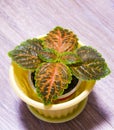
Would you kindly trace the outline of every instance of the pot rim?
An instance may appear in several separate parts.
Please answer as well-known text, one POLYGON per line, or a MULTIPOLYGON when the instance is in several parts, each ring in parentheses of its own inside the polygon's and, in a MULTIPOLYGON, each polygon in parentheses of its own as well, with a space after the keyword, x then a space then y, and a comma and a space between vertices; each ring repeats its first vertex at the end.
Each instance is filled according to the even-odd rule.
MULTIPOLYGON (((82 81, 78 79, 78 82, 74 88, 70 91, 58 97, 57 99, 62 99, 68 97, 74 93, 78 88, 80 85, 82 81)), ((31 77, 31 73, 33 72, 29 71, 28 78, 30 85, 36 94, 36 90, 33 83, 31 77)))
POLYGON ((11 65, 10 68, 9 73, 10 81, 12 85, 13 88, 19 97, 26 103, 34 107, 45 110, 45 109, 54 110, 59 110, 63 109, 68 108, 75 105, 79 103, 87 97, 91 91, 95 83, 95 81, 86 81, 88 82, 86 86, 86 89, 80 94, 74 98, 68 101, 62 103, 54 104, 47 106, 46 106, 42 103, 34 100, 29 97, 26 95, 25 95, 23 91, 19 88, 15 79, 13 67, 13 65, 11 65))

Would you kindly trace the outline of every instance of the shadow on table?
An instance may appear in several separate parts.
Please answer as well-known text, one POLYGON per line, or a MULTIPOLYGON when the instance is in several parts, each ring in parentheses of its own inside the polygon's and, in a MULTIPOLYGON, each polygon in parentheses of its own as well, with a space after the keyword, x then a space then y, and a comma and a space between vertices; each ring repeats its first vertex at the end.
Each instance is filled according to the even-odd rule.
POLYGON ((75 118, 72 120, 65 123, 56 124, 44 122, 38 119, 31 114, 28 109, 25 103, 21 102, 20 105, 20 119, 23 125, 24 130, 49 130, 47 129, 54 130, 71 130, 75 129, 80 130, 90 130, 100 125, 106 120, 107 120, 108 116, 105 112, 105 108, 102 108, 97 101, 98 100, 97 97, 94 92, 91 92, 90 96, 89 94, 89 99, 85 109, 84 110, 77 118, 75 118))

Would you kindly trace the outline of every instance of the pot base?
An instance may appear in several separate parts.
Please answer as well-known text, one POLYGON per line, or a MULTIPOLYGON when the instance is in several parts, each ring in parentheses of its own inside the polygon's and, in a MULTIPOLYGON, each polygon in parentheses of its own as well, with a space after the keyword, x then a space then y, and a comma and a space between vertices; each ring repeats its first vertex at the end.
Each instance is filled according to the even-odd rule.
POLYGON ((46 117, 42 115, 33 107, 29 105, 27 105, 28 108, 31 113, 37 118, 44 121, 51 123, 61 123, 69 121, 78 116, 84 109, 86 105, 88 97, 86 98, 78 104, 78 108, 77 106, 76 109, 70 114, 66 116, 68 117, 64 116, 66 117, 56 118, 54 118, 46 117))

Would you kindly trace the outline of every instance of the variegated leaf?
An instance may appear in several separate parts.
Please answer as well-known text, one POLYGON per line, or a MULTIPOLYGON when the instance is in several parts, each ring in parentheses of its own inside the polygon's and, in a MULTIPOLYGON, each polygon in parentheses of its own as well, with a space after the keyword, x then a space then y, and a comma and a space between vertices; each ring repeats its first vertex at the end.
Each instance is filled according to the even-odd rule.
POLYGON ((81 60, 75 53, 69 52, 64 52, 61 56, 60 61, 64 63, 65 64, 72 64, 81 62, 81 60))
POLYGON ((57 58, 57 54, 58 55, 56 51, 51 49, 43 49, 39 52, 39 56, 43 61, 50 62, 56 62, 57 58))
POLYGON ((77 55, 82 59, 82 63, 81 63, 77 65, 73 65, 71 68, 72 71, 75 76, 80 79, 85 80, 97 80, 101 78, 102 78, 110 73, 110 71, 105 61, 102 57, 100 53, 99 53, 94 49, 90 47, 84 46, 80 48, 77 51, 77 55))
POLYGON ((17 63, 17 64, 26 69, 35 69, 39 66, 38 65, 41 61, 38 56, 39 51, 42 49, 41 41, 37 39, 31 39, 33 40, 28 40, 24 42, 20 45, 18 46, 13 50, 8 53, 11 58, 13 58, 11 59, 17 63))
POLYGON ((45 37, 45 41, 44 43, 46 44, 44 44, 47 48, 54 49, 59 52, 73 51, 77 46, 78 44, 77 40, 78 42, 78 40, 75 34, 72 32, 66 29, 64 29, 60 27, 56 27, 53 31, 49 32, 49 35, 48 33, 46 39, 45 37))
POLYGON ((54 100, 63 93, 64 89, 67 88, 67 87, 71 80, 71 73, 68 67, 65 65, 61 63, 43 63, 37 70, 35 76, 36 83, 35 84, 38 93, 43 100, 43 101, 46 105, 52 103, 53 99, 54 100))
POLYGON ((103 60, 104 60, 101 56, 101 54, 96 51, 96 50, 91 47, 87 46, 83 46, 81 47, 76 50, 76 54, 84 61, 82 62, 85 62, 89 60, 92 61, 90 60, 101 58, 103 60))

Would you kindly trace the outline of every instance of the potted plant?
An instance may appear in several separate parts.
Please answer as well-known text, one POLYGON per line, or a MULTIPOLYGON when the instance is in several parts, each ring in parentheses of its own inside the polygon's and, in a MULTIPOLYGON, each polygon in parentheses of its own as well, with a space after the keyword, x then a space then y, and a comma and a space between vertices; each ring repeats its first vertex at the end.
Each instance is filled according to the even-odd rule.
POLYGON ((10 78, 14 88, 17 93, 22 100, 27 103, 30 110, 34 115, 43 120, 51 122, 62 122, 67 121, 73 118, 81 112, 85 106, 87 99, 88 94, 90 93, 96 80, 104 77, 110 73, 110 70, 101 54, 91 47, 82 45, 75 34, 71 31, 64 29, 61 27, 56 27, 46 35, 38 38, 30 39, 22 43, 7 54, 11 57, 12 61, 10 72, 10 78), (65 94, 66 89, 68 92, 71 87, 71 93, 65 94), (75 87, 78 83, 78 87, 72 90, 71 86, 75 87))

